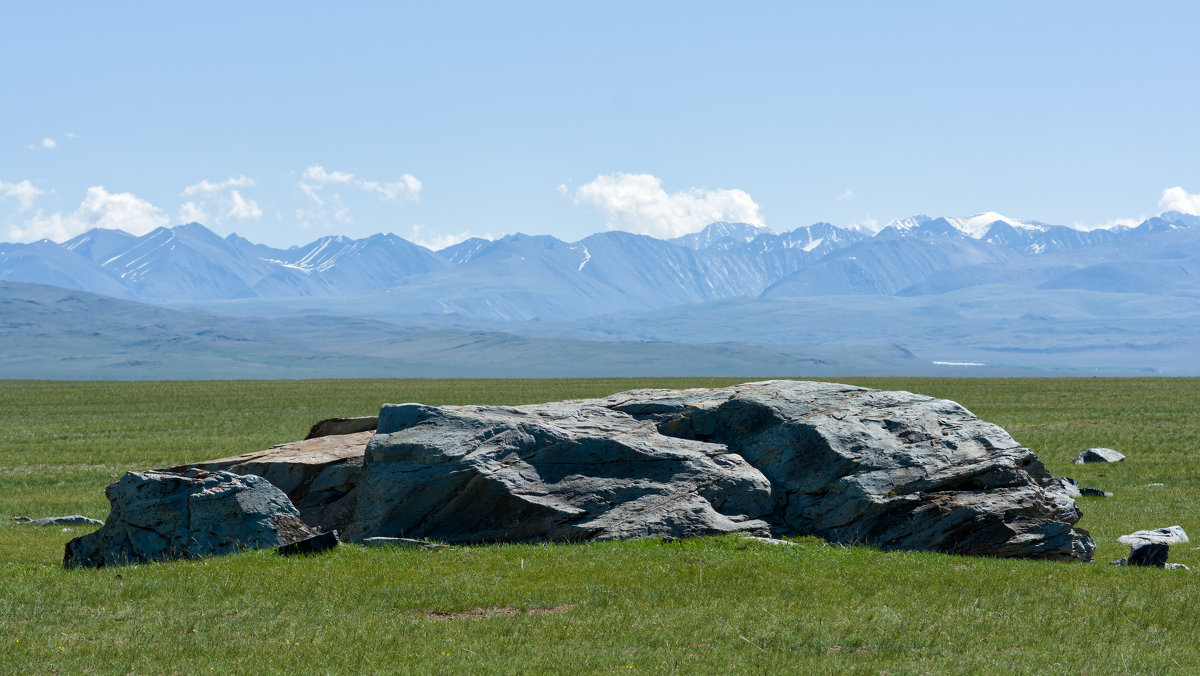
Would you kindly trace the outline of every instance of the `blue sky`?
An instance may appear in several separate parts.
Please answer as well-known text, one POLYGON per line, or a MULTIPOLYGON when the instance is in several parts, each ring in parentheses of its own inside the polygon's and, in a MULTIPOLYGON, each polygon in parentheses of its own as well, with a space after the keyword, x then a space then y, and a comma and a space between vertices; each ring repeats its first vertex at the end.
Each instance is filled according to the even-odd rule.
POLYGON ((545 233, 572 240, 612 227, 665 236, 693 230, 716 218, 748 220, 780 231, 819 221, 870 226, 917 213, 958 216, 991 210, 1017 217, 1088 228, 1148 216, 1169 207, 1200 212, 1200 52, 1195 45, 1200 3, 1062 3, 467 3, 35 3, 0 0, 0 57, 6 65, 0 112, 0 241, 60 240, 94 225, 136 231, 198 219, 216 231, 275 245, 299 244, 326 234, 392 232, 436 247, 471 234, 545 233))

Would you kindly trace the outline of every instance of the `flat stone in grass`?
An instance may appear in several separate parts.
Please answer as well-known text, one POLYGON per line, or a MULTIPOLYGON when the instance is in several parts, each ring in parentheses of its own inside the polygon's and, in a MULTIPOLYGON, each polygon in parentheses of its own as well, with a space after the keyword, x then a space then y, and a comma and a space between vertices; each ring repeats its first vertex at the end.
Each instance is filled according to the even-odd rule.
POLYGON ((1090 448, 1082 452, 1071 461, 1074 464, 1097 463, 1111 463, 1125 460, 1126 456, 1112 449, 1099 447, 1095 448, 1090 448))
POLYGON ((67 516, 46 517, 34 520, 23 521, 26 525, 41 526, 89 525, 101 525, 105 522, 80 515, 71 515, 67 516))

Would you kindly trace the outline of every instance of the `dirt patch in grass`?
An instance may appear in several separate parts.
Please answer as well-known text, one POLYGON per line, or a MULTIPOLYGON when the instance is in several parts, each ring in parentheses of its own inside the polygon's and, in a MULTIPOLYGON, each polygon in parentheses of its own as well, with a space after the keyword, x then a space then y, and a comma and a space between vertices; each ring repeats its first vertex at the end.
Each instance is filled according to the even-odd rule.
POLYGON ((516 608, 504 606, 496 607, 476 608, 453 613, 447 613, 436 611, 425 611, 421 613, 430 620, 443 621, 467 619, 482 619, 522 615, 534 615, 553 614, 565 612, 573 608, 573 603, 555 606, 545 607, 533 607, 523 610, 516 608))

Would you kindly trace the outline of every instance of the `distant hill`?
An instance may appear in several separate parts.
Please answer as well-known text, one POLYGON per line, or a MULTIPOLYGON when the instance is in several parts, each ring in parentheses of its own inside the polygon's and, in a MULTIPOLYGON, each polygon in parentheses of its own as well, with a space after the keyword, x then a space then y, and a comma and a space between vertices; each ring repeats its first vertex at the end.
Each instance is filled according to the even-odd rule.
POLYGON ((346 316, 308 315, 269 319, 233 318, 160 307, 42 285, 0 282, 0 379, 230 379, 259 378, 418 377, 572 377, 671 375, 898 374, 924 367, 910 355, 891 346, 720 345, 638 341, 606 341, 518 336, 506 332, 402 326, 346 316))
POLYGON ((786 372, 790 363, 804 373, 941 373, 967 363, 969 373, 1200 374, 1200 218, 1169 211, 1135 226, 1090 232, 987 214, 963 219, 919 216, 894 221, 872 236, 822 222, 779 234, 749 224, 715 223, 699 233, 668 241, 614 230, 569 243, 550 236, 510 235, 494 241, 475 239, 435 252, 393 235, 322 238, 304 246, 278 250, 231 235, 222 239, 198 223, 159 229, 141 237, 97 229, 64 243, 0 244, 0 280, 6 280, 0 335, 0 377, 248 377, 394 373, 414 375, 606 375, 786 372))

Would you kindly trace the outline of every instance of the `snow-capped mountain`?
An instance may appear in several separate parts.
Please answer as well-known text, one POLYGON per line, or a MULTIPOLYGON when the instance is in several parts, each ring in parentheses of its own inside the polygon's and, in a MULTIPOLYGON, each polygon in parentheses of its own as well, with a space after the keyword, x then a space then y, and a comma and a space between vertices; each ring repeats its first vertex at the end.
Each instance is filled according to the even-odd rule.
POLYGON ((60 245, 49 241, 0 245, 0 280, 32 282, 157 303, 312 299, 306 307, 342 307, 352 298, 379 313, 453 315, 493 320, 566 319, 750 297, 790 298, 824 295, 931 295, 974 286, 1014 281, 1056 289, 1083 288, 1188 291, 1200 253, 1200 218, 1168 211, 1137 226, 1087 232, 988 212, 965 218, 938 218, 921 215, 892 221, 872 236, 823 222, 779 233, 752 224, 716 222, 696 233, 669 240, 615 231, 599 233, 572 243, 548 236, 511 235, 494 241, 472 239, 435 252, 388 233, 359 239, 331 236, 284 250, 256 244, 236 235, 220 237, 198 223, 159 229, 140 237, 113 230, 93 230, 60 245))

